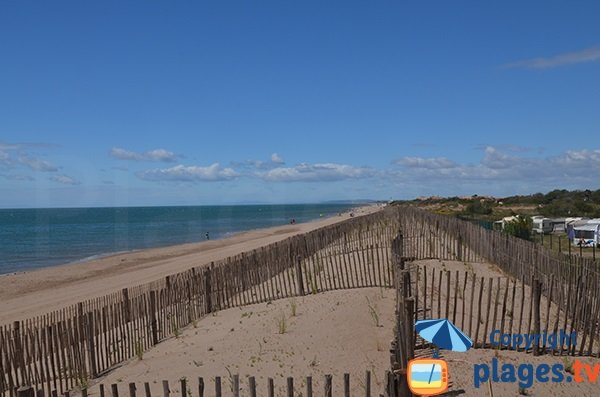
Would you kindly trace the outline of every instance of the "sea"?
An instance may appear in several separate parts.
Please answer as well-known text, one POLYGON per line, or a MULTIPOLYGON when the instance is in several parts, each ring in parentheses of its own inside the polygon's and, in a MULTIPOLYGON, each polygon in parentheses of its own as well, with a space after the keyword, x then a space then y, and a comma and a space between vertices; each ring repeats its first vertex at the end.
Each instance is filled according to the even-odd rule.
POLYGON ((18 272, 79 261, 83 262, 111 254, 179 244, 205 241, 207 236, 211 239, 222 239, 238 232, 288 224, 294 219, 298 224, 323 217, 336 216, 340 213, 352 210, 357 204, 297 204, 293 205, 182 206, 138 207, 89 208, 7 209, 0 209, 0 274, 18 272))

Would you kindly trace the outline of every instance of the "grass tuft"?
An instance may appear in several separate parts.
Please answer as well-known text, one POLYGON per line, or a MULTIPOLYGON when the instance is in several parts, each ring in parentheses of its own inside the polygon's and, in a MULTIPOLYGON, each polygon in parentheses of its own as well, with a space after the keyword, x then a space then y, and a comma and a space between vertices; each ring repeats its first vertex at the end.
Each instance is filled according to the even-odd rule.
POLYGON ((297 315, 297 301, 294 299, 292 299, 290 304, 291 312, 291 316, 294 317, 297 315))
POLYGON ((376 327, 380 327, 380 320, 379 315, 376 304, 373 304, 368 297, 366 297, 367 303, 368 309, 369 307, 369 312, 371 316, 376 327))
POLYGON ((286 317, 284 313, 280 313, 282 314, 278 317, 278 333, 281 334, 285 334, 287 331, 287 321, 286 317))
POLYGON ((142 341, 139 339, 138 339, 135 344, 135 352, 137 357, 139 361, 143 360, 143 356, 144 352, 142 341))

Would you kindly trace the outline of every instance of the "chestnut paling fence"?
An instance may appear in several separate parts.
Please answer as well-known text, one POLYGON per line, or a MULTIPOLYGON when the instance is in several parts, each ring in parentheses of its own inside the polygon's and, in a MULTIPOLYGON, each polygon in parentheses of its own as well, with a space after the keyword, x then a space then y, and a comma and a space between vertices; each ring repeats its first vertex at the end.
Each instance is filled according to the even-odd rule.
MULTIPOLYGON (((413 208, 401 208, 400 234, 391 243, 394 280, 396 292, 396 331, 391 350, 391 370, 386 377, 386 394, 392 396, 411 396, 405 380, 407 362, 415 356, 415 350, 430 346, 416 335, 414 325, 416 320, 430 318, 447 318, 469 335, 477 348, 505 348, 539 354, 600 356, 600 306, 598 278, 598 269, 591 258, 574 257, 551 251, 542 245, 485 229, 468 222, 429 213, 413 208), (452 271, 436 266, 413 263, 415 259, 436 259, 457 260, 469 263, 484 261, 494 263, 507 276, 498 277, 478 276, 474 266, 468 271, 452 271), (495 329, 501 334, 564 334, 571 336, 576 332, 577 338, 540 339, 529 346, 498 346, 489 338, 495 329)), ((494 342, 499 342, 499 333, 494 333, 494 342)))
MULTIPOLYGON (((397 288, 398 330, 389 378, 400 372, 416 343, 409 331, 415 318, 431 317, 436 314, 470 319, 472 332, 478 327, 477 335, 485 335, 479 316, 488 316, 493 307, 492 319, 484 322, 488 328, 504 321, 517 328, 514 305, 524 312, 520 327, 536 325, 536 311, 518 306, 519 297, 530 295, 530 302, 544 301, 561 316, 558 325, 577 330, 586 341, 586 349, 569 350, 569 354, 592 354, 597 352, 588 347, 598 340, 598 273, 591 260, 570 257, 551 252, 536 244, 511 237, 456 219, 433 214, 415 208, 391 206, 382 211, 348 220, 284 240, 247 253, 190 269, 153 282, 78 303, 45 315, 0 327, 0 395, 11 394, 20 386, 31 386, 36 390, 61 393, 82 385, 179 332, 181 328, 217 310, 282 298, 339 289, 377 286, 397 288), (499 266, 510 278, 497 281, 477 280, 476 276, 444 273, 405 264, 410 261, 429 258, 475 262, 489 261, 499 266)), ((552 323, 540 311, 547 322, 539 326, 554 329, 556 323, 552 323)))
POLYGON ((30 385, 36 390, 64 392, 82 386, 125 361, 142 353, 161 341, 179 333, 182 328, 213 312, 233 307, 335 289, 379 286, 391 288, 390 243, 397 227, 397 217, 392 217, 387 210, 370 215, 354 218, 207 265, 198 266, 151 283, 125 289, 97 298, 87 300, 45 315, 6 325, 0 328, 0 394, 14 394, 17 387, 30 385))
MULTIPOLYGON (((159 396, 166 397, 191 397, 196 396, 201 397, 210 396, 221 397, 226 394, 235 397, 243 395, 254 397, 258 395, 272 397, 285 395, 291 397, 299 395, 308 397, 319 396, 331 397, 335 395, 343 395, 349 397, 356 394, 359 389, 361 395, 368 397, 379 394, 371 391, 373 390, 371 371, 366 370, 364 377, 351 377, 350 373, 346 372, 338 379, 330 374, 315 378, 311 375, 301 378, 287 377, 280 380, 269 377, 264 381, 253 376, 248 376, 245 380, 237 374, 231 374, 227 377, 216 376, 210 379, 206 379, 201 376, 193 380, 184 377, 173 383, 167 380, 124 384, 114 383, 107 385, 101 383, 95 386, 93 391, 87 388, 81 389, 81 396, 86 397, 94 393, 100 397, 110 396, 115 397, 123 396, 134 397, 141 395, 145 397, 159 396)), ((32 387, 18 389, 17 397, 39 397, 44 395, 42 390, 35 391, 32 387)), ((57 393, 53 390, 52 397, 57 397, 57 393)))

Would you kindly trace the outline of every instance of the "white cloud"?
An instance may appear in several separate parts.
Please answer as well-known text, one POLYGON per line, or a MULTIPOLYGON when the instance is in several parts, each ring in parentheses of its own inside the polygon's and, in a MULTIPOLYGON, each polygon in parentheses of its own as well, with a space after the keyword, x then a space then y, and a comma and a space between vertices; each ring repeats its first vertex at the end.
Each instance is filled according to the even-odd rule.
POLYGON ((272 164, 270 162, 258 160, 245 160, 243 161, 232 161, 231 164, 233 167, 240 168, 245 168, 266 169, 273 168, 272 164))
POLYGON ((79 185, 81 182, 69 176, 63 174, 61 175, 54 175, 49 178, 52 181, 63 184, 70 185, 79 185))
POLYGON ((177 165, 169 168, 147 170, 137 173, 137 176, 141 179, 152 181, 221 181, 234 179, 240 175, 231 168, 222 168, 218 162, 206 167, 177 165))
POLYGON ((142 161, 155 161, 172 162, 176 161, 178 156, 174 153, 170 151, 163 149, 157 149, 140 153, 131 151, 121 148, 113 147, 109 152, 111 156, 117 159, 123 160, 142 161))
POLYGON ((53 172, 58 171, 58 167, 47 161, 24 154, 18 157, 18 161, 19 163, 28 167, 33 170, 37 171, 48 172, 53 172))
POLYGON ((564 155, 559 157, 557 161, 560 164, 564 166, 574 165, 588 167, 600 167, 600 150, 582 150, 578 151, 572 150, 568 150, 564 155))
POLYGON ((4 177, 4 178, 9 180, 24 181, 32 181, 36 179, 29 175, 19 174, 0 174, 0 176, 4 177))
POLYGON ((578 51, 560 54, 550 57, 541 57, 517 61, 504 65, 505 68, 516 68, 539 69, 544 69, 557 67, 565 65, 598 61, 600 60, 600 47, 594 47, 578 51))
POLYGON ((396 164, 412 168, 436 169, 445 168, 453 168, 457 166, 456 163, 444 157, 429 158, 413 157, 403 157, 393 162, 396 164))
POLYGON ((270 170, 274 168, 280 167, 285 164, 284 160, 281 156, 276 153, 274 153, 270 156, 270 160, 262 161, 264 160, 252 160, 236 161, 232 161, 231 164, 233 167, 245 169, 266 170, 270 170))
POLYGON ((46 147, 51 145, 43 144, 26 143, 20 144, 14 144, 0 143, 0 164, 4 166, 5 169, 14 169, 22 166, 30 169, 34 171, 47 172, 55 172, 60 168, 48 161, 32 155, 27 149, 31 147, 46 147))
POLYGON ((0 163, 5 165, 9 165, 10 163, 10 156, 8 152, 6 151, 4 151, 0 146, 0 163))
POLYGON ((283 164, 285 163, 282 157, 277 154, 278 153, 273 153, 271 156, 271 161, 276 164, 283 164))
POLYGON ((535 152, 539 154, 544 154, 545 148, 541 146, 534 147, 530 146, 526 146, 514 144, 491 144, 479 144, 475 146, 475 149, 485 151, 488 147, 492 147, 498 151, 514 153, 530 153, 535 152))
POLYGON ((519 159, 515 157, 506 154, 499 151, 495 147, 489 146, 485 148, 484 153, 485 153, 483 159, 481 160, 481 164, 486 167, 492 169, 506 169, 519 164, 519 159))
POLYGON ((390 170, 387 175, 394 181, 405 182, 435 183, 439 187, 447 187, 451 184, 459 184, 465 182, 477 183, 483 188, 491 184, 499 182, 507 183, 546 184, 549 189, 562 186, 572 186, 574 182, 592 184, 596 187, 600 170, 600 150, 569 150, 557 156, 535 157, 526 157, 509 155, 492 146, 487 146, 480 161, 474 164, 460 164, 456 163, 451 167, 433 167, 440 164, 439 158, 421 158, 409 161, 397 161, 396 164, 401 165, 402 169, 390 170))
POLYGON ((369 168, 363 167, 356 167, 349 165, 331 163, 313 164, 302 163, 294 167, 280 167, 258 174, 263 179, 267 181, 278 182, 318 182, 337 181, 347 179, 356 179, 369 177, 374 175, 375 171, 369 168))

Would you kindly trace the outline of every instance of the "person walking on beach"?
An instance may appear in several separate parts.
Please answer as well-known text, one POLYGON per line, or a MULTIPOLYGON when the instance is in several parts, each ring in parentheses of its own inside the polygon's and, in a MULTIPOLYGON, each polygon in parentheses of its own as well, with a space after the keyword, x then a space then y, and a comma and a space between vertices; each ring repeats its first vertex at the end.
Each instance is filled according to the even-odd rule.
POLYGON ((206 232, 205 237, 206 235, 206 240, 209 240, 210 239, 209 234, 209 232, 206 232))

